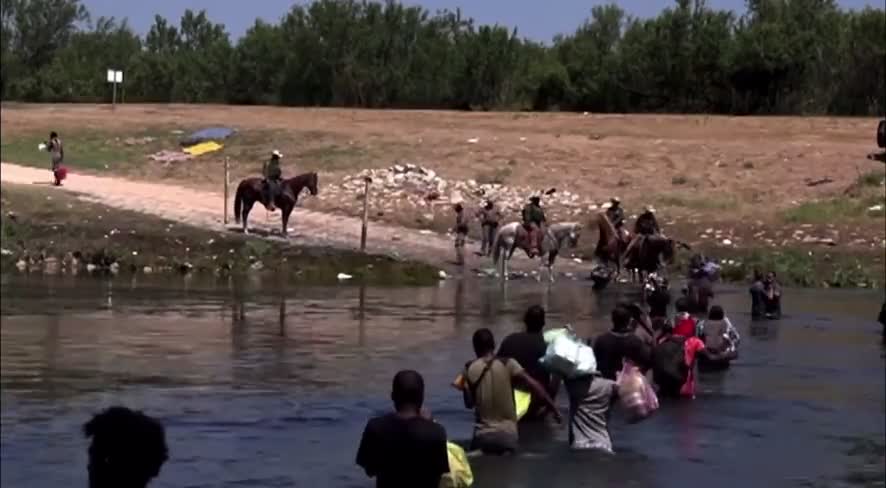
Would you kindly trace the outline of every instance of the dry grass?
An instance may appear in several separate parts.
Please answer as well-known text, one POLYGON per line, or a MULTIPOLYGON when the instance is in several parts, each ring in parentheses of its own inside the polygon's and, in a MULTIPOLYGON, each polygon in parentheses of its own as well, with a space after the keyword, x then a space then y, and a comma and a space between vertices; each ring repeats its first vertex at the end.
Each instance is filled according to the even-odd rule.
MULTIPOLYGON (((2 116, 3 159, 16 155, 7 145, 22 140, 30 142, 54 129, 62 134, 72 159, 78 149, 77 135, 167 133, 173 129, 190 130, 209 125, 231 125, 239 131, 223 151, 185 163, 158 164, 126 152, 121 154, 128 164, 111 165, 107 171, 145 179, 175 179, 194 186, 221 188, 223 157, 232 159, 234 179, 255 174, 272 147, 284 151, 286 170, 319 170, 327 184, 366 167, 386 167, 397 161, 411 162, 432 168, 445 178, 503 181, 511 185, 551 186, 601 201, 617 193, 632 211, 647 203, 655 203, 666 220, 679 220, 699 227, 731 224, 739 230, 746 219, 764 222, 770 229, 785 224, 784 215, 800 204, 843 197, 860 176, 883 166, 864 157, 875 147, 875 118, 727 117, 664 115, 603 115, 445 112, 170 105, 121 105, 114 113, 106 107, 78 105, 28 106, 4 106, 2 116), (807 182, 827 178, 834 182, 808 187, 807 182)), ((884 236, 883 218, 867 216, 852 223, 853 234, 884 236)), ((416 226, 415 215, 386 215, 381 218, 416 226)), ((332 209, 350 207, 334 202, 311 199, 309 205, 332 209)))

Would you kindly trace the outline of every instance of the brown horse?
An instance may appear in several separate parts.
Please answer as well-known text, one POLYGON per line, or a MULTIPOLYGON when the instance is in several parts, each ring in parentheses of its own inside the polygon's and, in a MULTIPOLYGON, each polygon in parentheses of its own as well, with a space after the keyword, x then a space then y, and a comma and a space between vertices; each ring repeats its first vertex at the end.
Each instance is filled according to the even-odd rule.
MULTIPOLYGON (((318 176, 316 172, 312 172, 299 175, 292 178, 282 180, 280 184, 281 190, 274 200, 275 205, 282 211, 282 235, 288 235, 288 223, 290 215, 294 208, 298 198, 303 189, 307 188, 312 196, 318 195, 318 176)), ((267 205, 265 194, 263 190, 263 178, 254 177, 242 180, 235 191, 234 206, 235 221, 242 224, 244 234, 248 234, 248 216, 255 202, 267 205)))
POLYGON ((616 265, 616 275, 621 274, 622 262, 622 255, 625 251, 630 241, 630 235, 626 231, 622 231, 622 236, 619 236, 617 231, 604 212, 597 215, 597 221, 599 232, 599 238, 595 253, 596 256, 605 263, 610 263, 614 262, 616 265))

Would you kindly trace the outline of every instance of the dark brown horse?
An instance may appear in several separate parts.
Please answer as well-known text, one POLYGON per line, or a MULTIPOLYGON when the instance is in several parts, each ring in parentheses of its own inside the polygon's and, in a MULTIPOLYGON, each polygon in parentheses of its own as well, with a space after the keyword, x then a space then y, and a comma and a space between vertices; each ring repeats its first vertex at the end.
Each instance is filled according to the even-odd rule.
MULTIPOLYGON (((316 172, 312 172, 299 175, 292 178, 282 180, 280 184, 280 191, 276 196, 274 203, 282 211, 282 235, 288 235, 288 223, 290 215, 296 204, 299 196, 303 189, 307 188, 312 196, 318 194, 318 176, 316 172)), ((256 202, 267 205, 265 194, 263 190, 263 178, 254 177, 242 180, 237 188, 234 200, 234 207, 235 221, 242 224, 244 234, 248 234, 248 227, 247 222, 249 213, 256 202)))
POLYGON ((640 280, 645 280, 650 273, 657 273, 666 265, 672 263, 678 246, 688 250, 691 248, 686 244, 661 235, 650 235, 644 237, 630 252, 626 260, 625 266, 630 269, 639 273, 640 280))

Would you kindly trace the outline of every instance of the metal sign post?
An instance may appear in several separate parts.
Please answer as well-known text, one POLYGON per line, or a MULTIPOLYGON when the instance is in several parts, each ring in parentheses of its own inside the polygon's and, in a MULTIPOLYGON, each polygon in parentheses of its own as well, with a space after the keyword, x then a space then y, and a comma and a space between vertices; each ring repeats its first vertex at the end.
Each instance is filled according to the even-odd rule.
POLYGON ((117 91, 117 84, 122 83, 123 81, 123 71, 119 70, 107 69, 107 81, 113 85, 112 92, 112 109, 115 109, 116 105, 117 91))

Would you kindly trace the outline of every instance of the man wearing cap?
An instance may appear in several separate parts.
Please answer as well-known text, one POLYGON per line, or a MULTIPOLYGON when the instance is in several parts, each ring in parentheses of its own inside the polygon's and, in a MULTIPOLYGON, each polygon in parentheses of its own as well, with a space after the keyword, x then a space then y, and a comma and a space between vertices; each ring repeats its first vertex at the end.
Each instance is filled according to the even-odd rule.
POLYGON ((655 216, 655 210, 652 206, 648 205, 644 207, 644 211, 637 219, 635 223, 634 236, 624 253, 626 257, 631 250, 640 240, 652 235, 660 234, 660 229, 655 216))
POLYGON ((532 195, 529 202, 523 209, 522 212, 523 225, 529 234, 530 251, 529 254, 531 258, 540 253, 542 230, 546 220, 544 212, 540 205, 540 197, 536 195, 532 195))
POLYGON ((282 155, 279 150, 274 150, 269 161, 264 162, 262 173, 265 179, 264 191, 266 202, 266 208, 271 212, 275 211, 275 201, 276 197, 279 193, 279 186, 282 175, 282 171, 280 166, 280 162, 282 155))

